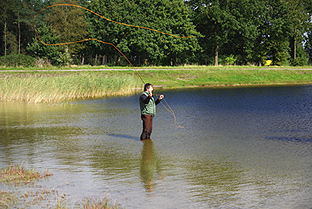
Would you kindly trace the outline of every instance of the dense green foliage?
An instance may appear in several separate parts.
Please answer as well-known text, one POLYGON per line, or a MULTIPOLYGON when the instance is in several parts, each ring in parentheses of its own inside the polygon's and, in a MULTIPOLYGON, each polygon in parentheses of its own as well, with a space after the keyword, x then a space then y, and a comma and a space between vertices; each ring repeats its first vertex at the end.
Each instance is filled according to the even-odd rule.
POLYGON ((191 38, 179 38, 140 28, 130 27, 108 21, 80 8, 65 6, 52 7, 41 12, 36 19, 36 26, 41 39, 46 43, 63 43, 91 38, 95 38, 114 45, 136 66, 157 65, 175 65, 192 64, 209 65, 228 64, 244 65, 248 64, 263 65, 265 59, 272 59, 274 65, 306 65, 312 62, 312 29, 311 25, 312 0, 185 0, 89 0, 1 0, 0 6, 3 10, 0 16, 0 56, 7 56, 13 54, 27 54, 35 58, 39 58, 53 65, 68 65, 72 64, 81 65, 128 65, 127 62, 113 46, 94 41, 85 42, 61 46, 44 46, 35 35, 33 23, 34 15, 47 6, 59 3, 68 3, 83 6, 109 19, 123 23, 150 28, 179 36, 195 36, 191 38))
MULTIPOLYGON (((105 21, 101 18, 91 18, 95 15, 91 15, 89 18, 91 21, 91 33, 93 37, 112 43, 130 58, 134 64, 142 64, 143 60, 147 60, 149 64, 155 65, 164 64, 183 64, 190 61, 194 56, 194 52, 198 51, 199 47, 196 38, 183 39, 174 37, 148 30, 129 27, 111 22, 105 21)), ((120 22, 133 25, 146 27, 158 30, 164 32, 180 36, 199 36, 190 20, 190 12, 182 0, 142 0, 138 1, 128 0, 102 1, 100 0, 90 1, 88 8, 110 19, 120 22)), ((113 54, 120 55, 114 48, 106 46, 102 44, 95 44, 98 53, 113 54)))
MULTIPOLYGON (((30 42, 26 48, 28 52, 28 54, 34 57, 38 57, 42 59, 48 60, 53 64, 58 64, 58 60, 61 56, 60 47, 53 47, 42 44, 38 39, 39 38, 33 38, 33 40, 31 43, 30 42)), ((51 26, 48 26, 44 24, 37 30, 39 35, 40 35, 41 40, 45 42, 46 43, 53 44, 57 43, 58 39, 58 37, 55 33, 51 26)))
POLYGON ((33 57, 27 55, 21 54, 13 54, 9 55, 0 57, 0 66, 14 67, 19 66, 27 67, 31 67, 35 66, 36 63, 36 59, 33 57))
POLYGON ((237 64, 256 64, 261 65, 264 59, 272 59, 274 64, 279 65, 298 64, 307 65, 307 53, 296 54, 296 50, 301 50, 303 42, 307 36, 306 32, 311 30, 311 9, 306 5, 311 5, 311 0, 265 0, 261 1, 255 0, 227 0, 223 1, 217 0, 190 0, 188 3, 194 11, 194 17, 197 28, 204 37, 201 39, 200 43, 204 50, 200 55, 201 62, 216 63, 218 56, 223 57, 227 57, 233 54, 237 59, 237 64), (300 62, 296 61, 298 57, 301 61, 300 62))

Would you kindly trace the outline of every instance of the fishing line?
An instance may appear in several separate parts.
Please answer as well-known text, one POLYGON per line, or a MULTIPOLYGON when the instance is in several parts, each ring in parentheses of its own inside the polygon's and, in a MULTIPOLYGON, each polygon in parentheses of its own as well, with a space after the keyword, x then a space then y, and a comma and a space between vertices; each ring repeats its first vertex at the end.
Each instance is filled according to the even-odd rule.
POLYGON ((105 17, 91 10, 81 6, 72 4, 55 4, 46 7, 41 10, 35 15, 34 19, 35 21, 36 16, 42 12, 43 11, 49 8, 59 6, 68 6, 80 8, 90 12, 108 21, 118 24, 130 27, 134 27, 144 29, 149 30, 160 33, 164 34, 178 38, 186 38, 186 39, 190 38, 194 38, 194 36, 180 36, 168 33, 161 31, 146 27, 142 26, 138 26, 124 23, 118 22, 105 17))
MULTIPOLYGON (((166 110, 173 115, 175 123, 174 123, 176 128, 184 128, 184 126, 179 125, 179 123, 177 121, 176 116, 174 112, 170 106, 164 98, 163 99, 165 103, 166 103, 167 107, 161 102, 161 103, 166 110)), ((158 96, 158 94, 154 94, 152 95, 158 96)))
MULTIPOLYGON (((91 38, 75 41, 61 43, 57 43, 53 44, 46 43, 40 39, 40 37, 37 31, 35 22, 36 18, 40 13, 49 8, 59 6, 67 6, 79 8, 83 9, 92 13, 108 21, 118 24, 130 27, 134 27, 152 31, 160 33, 178 38, 192 38, 195 36, 179 36, 172 34, 171 34, 157 30, 150 28, 146 27, 127 24, 115 21, 100 15, 96 13, 91 10, 81 6, 72 4, 55 4, 46 7, 40 10, 34 17, 33 24, 34 24, 34 28, 36 35, 41 43, 48 46, 54 46, 67 45, 71 44, 84 42, 89 41, 97 41, 103 44, 110 45, 114 47, 127 61, 132 67, 134 70, 139 76, 144 85, 146 83, 140 74, 130 61, 114 44, 107 42, 105 42, 95 38, 91 38)), ((164 102, 166 103, 167 107, 162 103, 161 103, 166 110, 173 115, 175 122, 175 126, 178 128, 183 128, 185 127, 179 125, 177 121, 175 113, 165 99, 163 98, 164 102)))

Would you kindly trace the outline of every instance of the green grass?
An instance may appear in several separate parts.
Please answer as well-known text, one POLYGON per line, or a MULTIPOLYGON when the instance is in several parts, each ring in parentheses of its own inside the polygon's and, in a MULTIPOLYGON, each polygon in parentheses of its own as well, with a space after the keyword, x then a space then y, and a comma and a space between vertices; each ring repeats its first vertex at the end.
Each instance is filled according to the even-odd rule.
POLYGON ((266 67, 244 66, 226 66, 222 67, 204 66, 187 66, 185 67, 170 67, 158 69, 140 69, 136 72, 130 68, 119 68, 125 70, 119 71, 81 71, 77 72, 73 71, 63 71, 71 68, 64 68, 54 71, 40 71, 29 68, 24 69, 23 72, 14 72, 0 71, 0 101, 15 101, 38 102, 60 102, 75 99, 82 99, 133 94, 139 89, 142 90, 143 84, 138 74, 139 73, 145 82, 151 83, 155 86, 161 86, 164 88, 183 88, 206 87, 241 86, 266 85, 285 85, 312 84, 312 69, 305 67, 300 68, 288 67, 266 67))
POLYGON ((216 68, 214 69, 173 70, 163 70, 161 71, 157 70, 139 71, 145 81, 158 86, 162 86, 166 88, 178 88, 201 87, 209 87, 232 86, 259 85, 277 85, 300 84, 305 84, 312 83, 312 70, 285 70, 249 69, 236 69, 216 68))

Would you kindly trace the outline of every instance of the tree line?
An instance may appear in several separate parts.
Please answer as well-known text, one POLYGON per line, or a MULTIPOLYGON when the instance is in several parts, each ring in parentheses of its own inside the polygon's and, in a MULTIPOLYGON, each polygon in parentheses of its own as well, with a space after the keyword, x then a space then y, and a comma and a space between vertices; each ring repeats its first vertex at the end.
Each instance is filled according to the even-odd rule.
POLYGON ((227 64, 246 65, 263 65, 265 60, 272 60, 274 65, 307 65, 312 62, 312 0, 166 0, 5 0, 1 0, 0 5, 2 9, 0 16, 0 65, 14 65, 17 59, 29 59, 41 65, 128 65, 126 61, 112 45, 116 46, 135 66, 151 65, 179 65, 188 64, 211 65, 227 64), (122 23, 150 28, 167 33, 179 36, 192 36, 192 38, 179 38, 150 30, 118 24, 104 19, 88 11, 67 5, 48 8, 38 14, 42 9, 55 4, 71 4, 83 6, 108 19, 122 23), (92 38, 113 44, 109 45, 94 41, 89 41, 67 45, 55 46, 48 46, 41 43, 36 35, 34 28, 34 17, 38 13, 35 23, 40 39, 46 43, 53 44, 71 42, 92 38))

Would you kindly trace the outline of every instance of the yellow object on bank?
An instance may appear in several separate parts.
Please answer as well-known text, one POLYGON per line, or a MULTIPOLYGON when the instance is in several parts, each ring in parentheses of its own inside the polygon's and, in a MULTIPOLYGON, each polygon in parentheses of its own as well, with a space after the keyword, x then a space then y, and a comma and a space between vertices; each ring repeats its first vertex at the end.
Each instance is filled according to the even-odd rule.
POLYGON ((272 60, 264 60, 265 62, 266 63, 263 65, 268 66, 272 63, 272 60))

